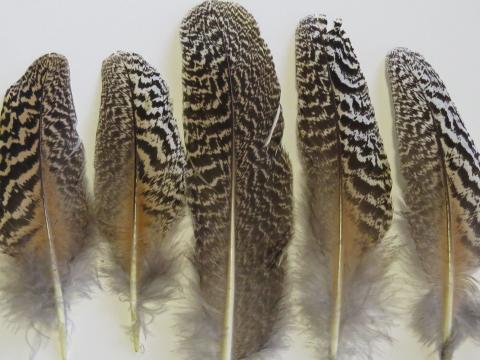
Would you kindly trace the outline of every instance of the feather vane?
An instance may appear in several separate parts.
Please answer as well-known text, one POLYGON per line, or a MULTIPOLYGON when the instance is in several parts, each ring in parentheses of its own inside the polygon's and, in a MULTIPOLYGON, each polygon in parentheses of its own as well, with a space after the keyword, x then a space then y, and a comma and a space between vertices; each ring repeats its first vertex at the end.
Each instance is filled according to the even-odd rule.
POLYGON ((319 341, 321 350, 329 359, 370 358, 375 340, 385 339, 385 328, 388 324, 388 305, 385 301, 390 261, 389 243, 384 238, 392 220, 391 185, 390 171, 368 93, 368 88, 350 42, 339 21, 328 31, 325 16, 309 16, 301 21, 296 31, 296 55, 298 106, 298 135, 305 180, 303 191, 302 221, 303 237, 302 266, 298 273, 300 283, 301 305, 319 341))
POLYGON ((192 10, 182 23, 181 38, 183 53, 184 117, 185 140, 187 151, 187 196, 192 215, 196 242, 193 261, 199 276, 199 290, 203 306, 205 326, 197 324, 192 326, 211 330, 212 336, 211 343, 202 332, 189 358, 243 359, 263 349, 272 335, 274 326, 279 314, 279 306, 284 287, 285 250, 292 234, 292 177, 289 159, 282 147, 283 119, 280 107, 280 90, 271 55, 254 19, 243 7, 233 3, 218 1, 206 1, 192 10))
POLYGON ((184 176, 185 158, 178 131, 168 97, 168 90, 162 78, 142 57, 134 53, 116 52, 104 61, 102 69, 102 97, 95 153, 95 210, 98 229, 109 245, 114 263, 107 269, 115 291, 129 299, 132 319, 131 333, 135 352, 140 350, 140 329, 145 327, 145 314, 153 311, 169 298, 177 286, 178 252, 175 241, 184 212, 184 176))
POLYGON ((63 56, 51 53, 41 57, 33 63, 19 81, 9 88, 6 94, 0 120, 0 249, 10 256, 4 271, 11 275, 1 287, 0 293, 7 317, 16 325, 21 324, 28 328, 49 329, 56 325, 60 341, 62 358, 67 359, 67 311, 71 300, 79 293, 86 294, 89 282, 94 276, 88 268, 88 212, 86 186, 84 175, 84 150, 75 128, 76 116, 71 92, 68 62, 63 56))
POLYGON ((452 359, 455 348, 464 340, 469 337, 479 340, 480 328, 480 296, 477 285, 471 276, 479 267, 480 228, 480 156, 454 105, 443 82, 433 68, 420 54, 404 48, 397 48, 387 56, 387 69, 395 116, 395 125, 398 141, 402 175, 405 180, 405 199, 407 206, 406 216, 410 229, 410 236, 414 243, 412 255, 413 274, 418 283, 418 296, 412 322, 414 328, 424 343, 436 346, 442 360, 452 359))

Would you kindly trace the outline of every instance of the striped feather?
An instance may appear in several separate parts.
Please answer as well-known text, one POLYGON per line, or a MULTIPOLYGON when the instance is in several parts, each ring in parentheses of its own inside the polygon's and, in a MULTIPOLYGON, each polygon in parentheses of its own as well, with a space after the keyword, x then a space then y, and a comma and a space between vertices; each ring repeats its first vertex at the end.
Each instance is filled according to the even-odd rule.
POLYGON ((303 202, 300 216, 304 240, 301 266, 298 275, 300 283, 300 301, 324 358, 335 359, 371 358, 375 341, 388 339, 387 327, 389 323, 386 285, 389 281, 388 270, 390 263, 389 242, 384 239, 392 219, 391 186, 390 170, 379 133, 365 80, 349 39, 337 20, 331 30, 327 32, 327 20, 322 16, 309 16, 301 21, 296 31, 296 57, 298 104, 298 138, 304 172, 303 202))
POLYGON ((104 61, 102 69, 102 97, 95 153, 95 207, 98 229, 109 245, 113 262, 107 271, 112 281, 113 289, 130 301, 132 322, 131 333, 135 350, 140 351, 140 329, 146 327, 145 314, 155 314, 164 301, 168 300, 177 286, 178 254, 176 243, 177 230, 184 213, 184 173, 185 161, 178 130, 172 112, 166 85, 158 73, 139 54, 116 52, 104 61))
POLYGON ((480 341, 480 296, 477 285, 471 276, 478 269, 480 248, 480 157, 442 81, 428 62, 419 54, 403 48, 397 48, 387 56, 387 68, 395 115, 395 124, 398 140, 402 174, 406 182, 404 192, 408 210, 406 214, 414 247, 412 254, 412 273, 418 284, 416 289, 417 301, 413 313, 412 323, 421 340, 426 344, 436 346, 442 360, 451 359, 455 348, 469 336, 480 341))
POLYGON ((84 175, 84 150, 75 128, 76 116, 70 86, 69 65, 64 57, 53 53, 41 57, 33 63, 19 81, 9 88, 6 94, 0 119, 0 249, 10 256, 2 271, 8 275, 0 290, 0 300, 6 307, 3 312, 15 327, 24 326, 27 331, 32 328, 50 331, 56 326, 60 342, 62 358, 67 359, 67 310, 72 299, 80 293, 84 295, 93 276, 88 258, 88 220, 86 186, 84 175))
POLYGON ((254 19, 244 8, 234 3, 218 1, 206 1, 192 10, 182 23, 181 38, 183 53, 184 118, 185 139, 187 152, 187 196, 193 219, 196 244, 193 259, 199 278, 199 294, 204 305, 196 321, 191 323, 188 359, 243 359, 263 349, 271 337, 278 317, 284 285, 285 250, 292 234, 292 177, 289 159, 282 147, 283 119, 280 108, 280 90, 271 55, 254 19))

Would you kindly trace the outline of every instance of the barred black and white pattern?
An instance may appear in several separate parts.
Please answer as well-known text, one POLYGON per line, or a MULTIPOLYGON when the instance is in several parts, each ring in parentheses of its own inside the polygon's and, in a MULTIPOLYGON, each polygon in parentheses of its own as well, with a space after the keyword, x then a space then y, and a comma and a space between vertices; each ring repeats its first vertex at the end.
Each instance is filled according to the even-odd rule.
POLYGON ((8 253, 14 255, 22 250, 37 233, 46 225, 42 222, 32 222, 41 204, 41 167, 46 165, 55 178, 54 182, 64 201, 69 204, 67 208, 63 209, 67 226, 71 227, 74 247, 80 246, 83 241, 87 221, 84 176, 84 150, 76 130, 76 118, 70 86, 68 61, 62 56, 54 53, 41 57, 32 64, 20 80, 7 91, 0 120, 0 194, 1 198, 0 217, 0 247, 8 253), (40 151, 43 155, 43 166, 40 151))
POLYGON ((36 328, 48 331, 58 327, 61 341, 66 339, 65 318, 71 300, 77 296, 87 294, 94 275, 90 254, 89 237, 89 222, 85 176, 84 149, 76 130, 76 117, 70 85, 70 76, 68 62, 63 56, 52 53, 38 58, 17 82, 9 88, 4 100, 0 123, 0 249, 12 257, 2 262, 2 272, 7 275, 0 286, 0 305, 6 305, 1 310, 15 327, 36 328))
POLYGON ((95 153, 95 197, 99 222, 107 227, 118 225, 114 219, 119 211, 124 211, 119 205, 128 185, 128 178, 132 172, 136 172, 137 188, 143 190, 135 195, 143 198, 142 207, 146 213, 161 220, 163 229, 156 229, 163 233, 175 221, 184 204, 184 175, 185 159, 179 133, 168 96, 168 87, 157 71, 136 53, 117 52, 104 61, 102 72, 103 85, 102 90, 102 104, 95 153), (132 162, 136 156, 136 170, 132 162))
MULTIPOLYGON (((411 155, 419 152, 419 146, 425 147, 425 152, 432 152, 432 159, 438 159, 438 151, 434 136, 439 136, 445 163, 450 181, 451 193, 464 211, 462 220, 467 225, 463 239, 475 252, 480 252, 480 156, 453 103, 441 79, 432 67, 420 54, 404 49, 396 49, 389 56, 389 68, 393 95, 397 101, 401 101, 399 94, 411 95, 408 85, 419 86, 423 91, 423 98, 410 99, 407 110, 406 104, 398 105, 399 115, 396 125, 399 130, 399 136, 412 136, 408 141, 402 141, 400 149, 405 166, 416 172, 419 165, 419 159, 411 155), (414 114, 419 113, 430 120, 418 123, 411 120, 405 121, 410 112, 414 114), (436 134, 434 122, 438 124, 440 134, 436 134)), ((426 179, 419 179, 423 184, 430 182, 426 179)), ((412 119, 417 119, 419 115, 412 115, 412 119)), ((428 167, 428 162, 423 164, 428 167)))
POLYGON ((397 48, 387 56, 387 68, 395 114, 395 124, 398 140, 402 174, 406 181, 405 198, 408 208, 407 217, 415 251, 411 256, 418 268, 412 273, 419 282, 418 297, 414 314, 413 325, 423 341, 428 344, 435 344, 446 360, 466 337, 480 337, 480 296, 477 285, 471 282, 470 275, 478 268, 480 243, 480 156, 457 111, 442 81, 429 63, 419 54, 404 48, 397 48), (441 336, 445 320, 445 290, 450 281, 445 275, 449 265, 453 270, 453 316, 451 333, 448 340, 441 336), (451 262, 447 256, 449 237, 451 237, 451 262))
POLYGON ((102 97, 95 153, 95 212, 98 229, 109 244, 114 261, 107 269, 112 281, 113 289, 130 299, 132 290, 138 295, 138 304, 130 304, 138 309, 138 319, 134 319, 133 330, 140 325, 145 327, 144 312, 157 310, 161 301, 167 300, 178 285, 176 281, 178 270, 178 252, 175 246, 178 227, 185 211, 184 184, 185 159, 178 129, 173 115, 166 84, 155 69, 140 56, 134 53, 116 52, 104 61, 102 68, 102 97), (132 267, 136 273, 135 289, 131 288, 132 267))
POLYGON ((332 359, 369 358, 374 341, 385 339, 387 335, 383 330, 389 324, 384 296, 389 263, 388 246, 383 240, 392 220, 391 183, 390 170, 376 122, 366 83, 350 41, 338 19, 331 30, 327 30, 327 22, 324 16, 309 16, 300 22, 296 35, 296 52, 298 107, 298 136, 304 171, 305 181, 300 228, 305 232, 302 256, 304 263, 297 274, 301 285, 301 305, 310 321, 317 340, 325 357, 332 359))
POLYGON ((389 165, 386 157, 368 92, 368 88, 360 68, 349 39, 342 28, 340 22, 336 22, 334 28, 329 34, 329 43, 333 53, 334 59, 330 60, 330 70, 331 82, 334 92, 342 152, 343 174, 346 192, 353 205, 358 206, 359 212, 354 215, 362 234, 358 237, 364 249, 381 241, 390 225, 392 216, 392 207, 390 194, 392 185, 389 165))
POLYGON ((193 217, 196 245, 194 259, 199 275, 201 295, 206 302, 214 335, 213 348, 208 346, 205 329, 197 336, 192 334, 192 353, 190 358, 220 358, 219 350, 227 334, 222 332, 226 311, 229 285, 234 287, 234 312, 232 328, 233 345, 231 353, 222 355, 222 359, 241 359, 262 349, 272 334, 273 325, 279 314, 279 303, 284 285, 284 266, 285 250, 292 234, 292 179, 290 161, 282 147, 283 119, 280 108, 280 89, 271 55, 252 16, 242 6, 224 1, 207 1, 193 9, 182 23, 181 36, 183 55, 184 125, 188 164, 187 186, 188 200, 193 217), (230 246, 235 249, 235 275, 233 281, 228 277, 230 246), (232 210, 236 218, 231 226, 232 210))

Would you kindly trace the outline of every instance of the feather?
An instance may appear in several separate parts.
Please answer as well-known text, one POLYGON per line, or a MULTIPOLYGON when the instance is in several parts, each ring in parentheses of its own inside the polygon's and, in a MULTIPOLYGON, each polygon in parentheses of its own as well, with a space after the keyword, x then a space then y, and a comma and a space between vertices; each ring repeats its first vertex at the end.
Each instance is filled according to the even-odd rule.
POLYGON ((193 260, 199 279, 199 290, 204 312, 191 326, 200 333, 191 335, 192 352, 188 359, 243 359, 263 349, 271 337, 279 314, 284 284, 285 251, 292 234, 292 177, 289 159, 282 147, 283 119, 280 107, 280 89, 272 58, 253 17, 242 7, 234 3, 217 1, 207 1, 194 8, 184 20, 181 27, 181 39, 183 51, 184 126, 187 153, 187 199, 193 218, 195 241, 193 260), (211 336, 207 339, 207 328, 211 336))
POLYGON ((85 294, 88 289, 88 281, 93 277, 86 255, 88 248, 88 215, 86 185, 84 174, 84 149, 76 130, 76 116, 70 86, 69 65, 64 57, 53 53, 41 57, 32 64, 20 80, 10 87, 6 94, 0 120, 0 249, 9 256, 2 270, 8 276, 0 289, 0 298, 5 307, 5 314, 14 326, 22 325, 26 328, 53 330, 57 326, 63 360, 67 358, 67 311, 71 300, 80 293, 85 294))
POLYGON ((376 123, 366 84, 349 39, 337 20, 331 30, 327 31, 327 20, 322 16, 309 16, 301 21, 296 32, 296 70, 298 101, 298 138, 304 173, 303 202, 301 215, 303 232, 302 266, 297 275, 300 286, 300 304, 309 321, 324 354, 330 359, 370 358, 375 340, 388 338, 385 328, 389 323, 386 284, 390 281, 388 271, 391 261, 389 241, 383 240, 392 220, 391 185, 390 170, 376 123))
POLYGON ((184 177, 185 159, 178 131, 168 97, 168 90, 160 75, 141 57, 135 53, 118 52, 105 59, 102 68, 102 92, 100 113, 95 152, 95 211, 98 230, 109 246, 113 263, 106 268, 112 283, 113 290, 129 299, 132 321, 131 334, 135 352, 140 350, 140 330, 145 327, 145 315, 159 310, 163 302, 169 299, 177 286, 176 277, 178 270, 178 253, 175 242, 184 212, 184 177))
POLYGON ((419 296, 413 312, 413 326, 423 342, 436 346, 442 360, 451 359, 455 348, 468 336, 480 341, 480 294, 471 274, 479 268, 480 235, 480 157, 442 81, 428 62, 420 55, 407 49, 399 48, 392 51, 387 58, 387 68, 395 116, 395 124, 398 140, 402 174, 406 182, 405 199, 408 208, 407 217, 414 246, 412 257, 416 266, 412 272, 418 282, 417 292, 419 296))

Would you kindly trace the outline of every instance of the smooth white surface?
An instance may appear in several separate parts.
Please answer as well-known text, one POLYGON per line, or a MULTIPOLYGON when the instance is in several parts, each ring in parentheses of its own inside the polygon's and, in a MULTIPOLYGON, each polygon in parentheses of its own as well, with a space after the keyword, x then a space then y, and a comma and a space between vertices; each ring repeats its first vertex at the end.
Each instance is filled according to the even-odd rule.
MULTIPOLYGON (((331 21, 337 17, 343 17, 345 29, 350 36, 370 88, 370 93, 395 179, 396 167, 395 150, 392 146, 392 116, 384 70, 384 56, 395 46, 406 46, 419 51, 431 62, 446 84, 473 139, 480 145, 480 124, 478 120, 480 72, 479 67, 480 3, 476 1, 403 0, 399 1, 346 1, 324 0, 264 1, 238 0, 256 17, 263 36, 271 49, 282 88, 282 105, 286 123, 284 140, 297 172, 298 166, 296 146, 296 106, 294 40, 295 27, 302 17, 314 13, 326 13, 331 21)), ((174 0, 104 1, 6 0, 0 2, 0 90, 2 94, 18 79, 35 59, 45 53, 55 51, 68 57, 71 69, 71 82, 78 119, 78 130, 86 148, 89 180, 92 181, 94 144, 100 97, 100 70, 102 60, 115 50, 126 50, 138 52, 160 71, 169 85, 176 118, 181 123, 182 100, 181 75, 181 56, 178 32, 181 19, 198 1, 174 0)), ((122 326, 128 324, 128 307, 113 296, 99 290, 90 301, 84 301, 74 306, 70 315, 74 326, 70 344, 71 360, 176 359, 172 314, 167 313, 156 318, 142 354, 133 354, 122 326)), ((437 359, 429 350, 421 346, 402 323, 393 332, 394 343, 375 359, 403 360, 437 359)), ((22 333, 13 334, 0 319, 0 360, 28 360, 30 352, 22 333)), ((466 342, 455 355, 457 360, 474 360, 480 358, 480 348, 466 342)), ((286 359, 310 359, 299 336, 286 359)), ((57 359, 56 342, 52 341, 37 354, 37 360, 57 359)))

